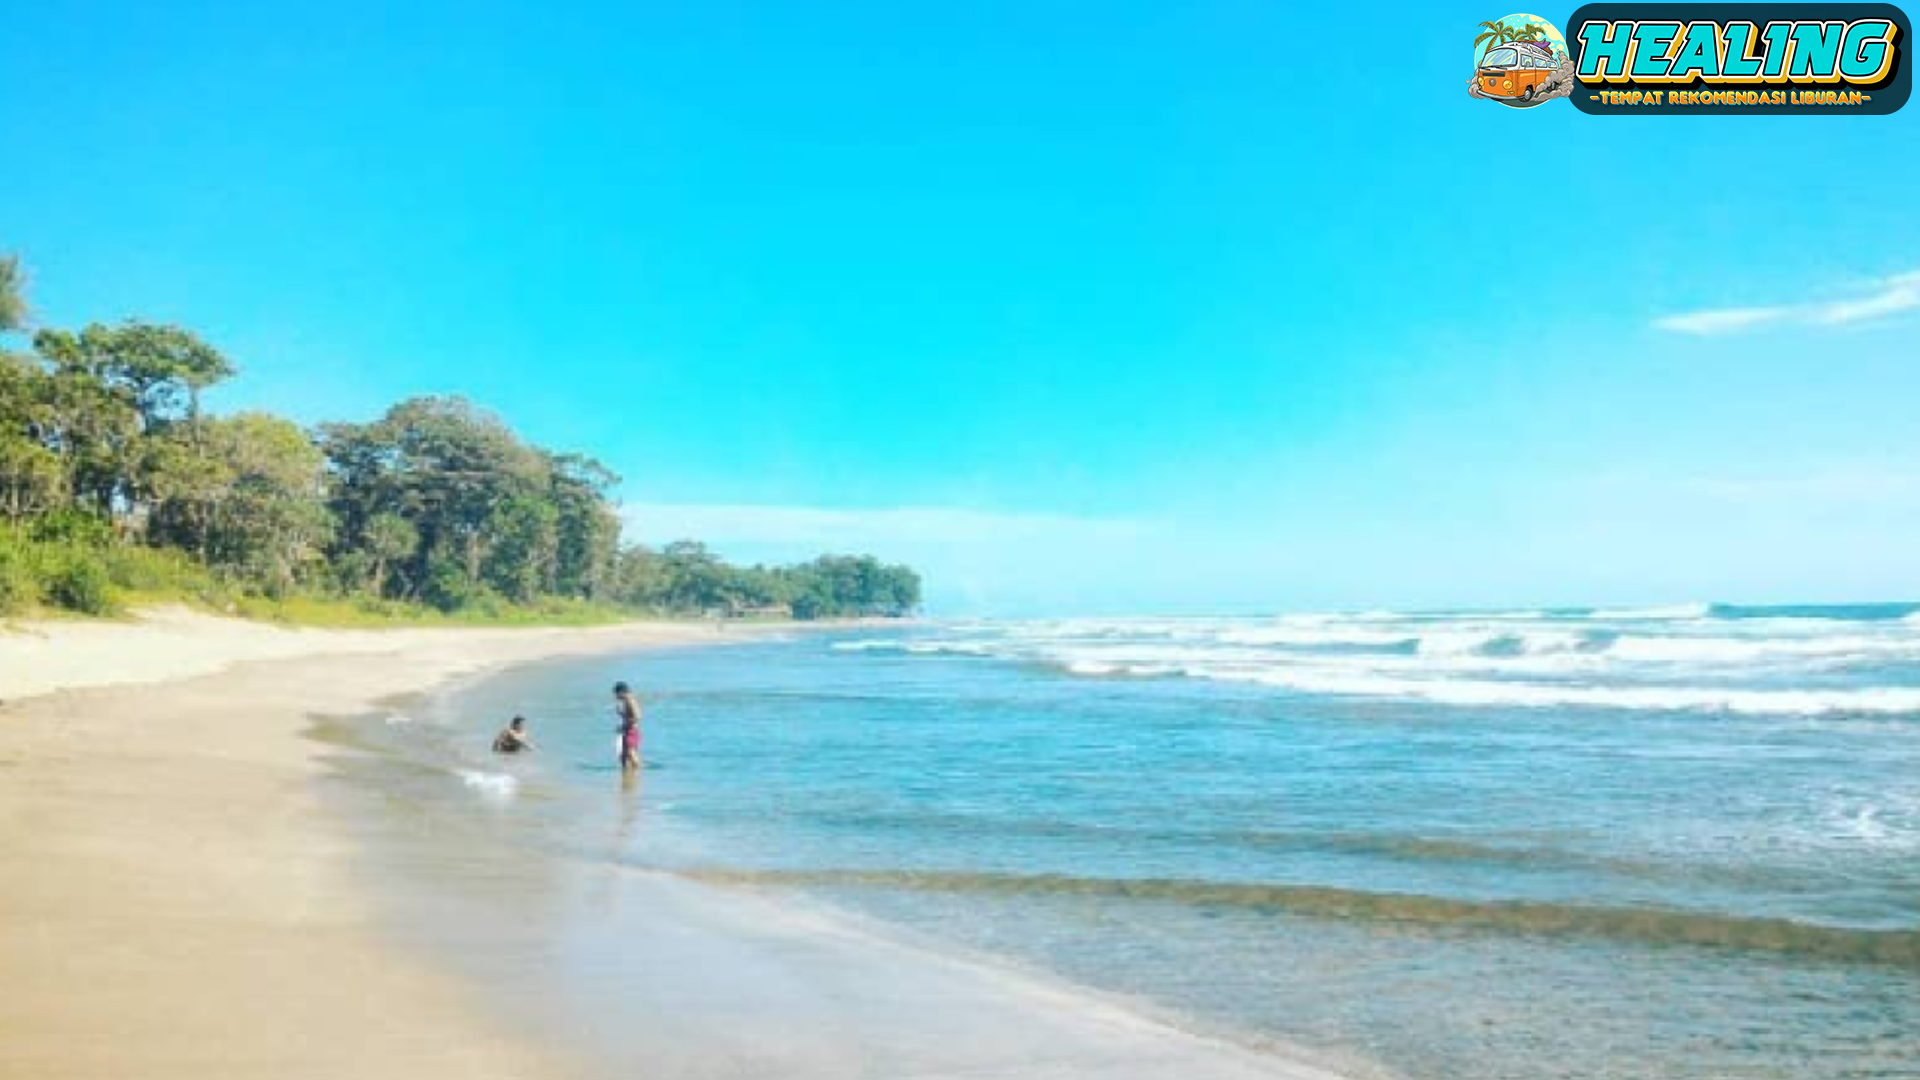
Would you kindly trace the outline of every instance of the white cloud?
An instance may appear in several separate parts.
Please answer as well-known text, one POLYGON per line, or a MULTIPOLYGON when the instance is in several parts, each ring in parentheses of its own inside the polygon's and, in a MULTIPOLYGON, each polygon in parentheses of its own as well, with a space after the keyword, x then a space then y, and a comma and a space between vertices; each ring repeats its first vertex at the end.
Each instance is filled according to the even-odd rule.
POLYGON ((1038 513, 1010 513, 950 507, 904 507, 843 509, 788 505, 629 503, 622 508, 629 537, 650 544, 692 537, 718 545, 809 545, 825 550, 883 549, 903 546, 1000 544, 1012 542, 1101 543, 1134 538, 1150 530, 1148 522, 1038 513))
POLYGON ((1701 336, 1729 334, 1771 324, 1834 326, 1880 319, 1920 308, 1920 270, 1880 279, 1858 295, 1842 299, 1756 307, 1717 309, 1671 315, 1654 320, 1658 329, 1701 336))
POLYGON ((1782 307, 1766 308, 1762 307, 1710 310, 1664 317, 1655 321, 1657 328, 1678 332, 1700 335, 1713 335, 1735 332, 1786 319, 1792 309, 1782 307))

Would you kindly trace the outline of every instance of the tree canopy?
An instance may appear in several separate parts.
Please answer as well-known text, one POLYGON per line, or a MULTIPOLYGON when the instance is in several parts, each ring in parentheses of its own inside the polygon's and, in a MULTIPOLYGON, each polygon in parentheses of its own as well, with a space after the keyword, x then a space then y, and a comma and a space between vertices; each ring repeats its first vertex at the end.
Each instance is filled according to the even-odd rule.
POLYGON ((24 325, 27 313, 24 298, 24 275, 20 268, 17 256, 0 256, 0 332, 16 330, 24 325))
MULTIPOLYGON (((211 416, 201 409, 202 394, 235 374, 235 365, 215 347, 184 328, 130 320, 71 331, 41 328, 25 354, 0 350, 0 524, 14 532, 175 551, 234 582, 272 596, 308 591, 455 611, 481 604, 529 604, 555 598, 668 613, 789 613, 799 618, 907 614, 920 605, 920 581, 912 570, 863 556, 830 556, 789 567, 735 567, 692 540, 658 550, 623 545, 612 493, 621 478, 593 458, 536 447, 520 438, 501 418, 460 397, 416 397, 399 402, 370 423, 323 423, 311 431, 264 412, 211 416)), ((26 315, 17 258, 0 257, 0 331, 20 329, 26 315)))

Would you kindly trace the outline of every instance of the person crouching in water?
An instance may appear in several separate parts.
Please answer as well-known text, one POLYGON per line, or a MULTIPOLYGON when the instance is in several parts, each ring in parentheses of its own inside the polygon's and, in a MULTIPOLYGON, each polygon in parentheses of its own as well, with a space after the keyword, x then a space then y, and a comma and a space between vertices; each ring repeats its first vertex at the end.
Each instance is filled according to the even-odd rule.
POLYGON ((613 689, 620 742, 620 765, 623 770, 636 770, 640 768, 641 727, 642 713, 641 705, 626 682, 617 682, 613 689))
POLYGON ((525 722, 523 717, 515 716, 507 727, 501 730, 492 744, 494 753, 509 754, 533 750, 535 746, 525 732, 525 722))

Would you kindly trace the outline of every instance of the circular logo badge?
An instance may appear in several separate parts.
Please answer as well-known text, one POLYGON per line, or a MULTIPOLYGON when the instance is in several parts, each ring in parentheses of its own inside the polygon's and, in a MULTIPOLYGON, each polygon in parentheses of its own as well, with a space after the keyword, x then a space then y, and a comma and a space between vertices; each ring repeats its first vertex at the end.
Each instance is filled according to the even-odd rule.
POLYGON ((1570 97, 1576 85, 1571 56, 1561 31, 1550 22, 1535 15, 1522 13, 1480 23, 1474 39, 1474 72, 1469 82, 1469 95, 1515 108, 1531 108, 1552 99, 1570 97))

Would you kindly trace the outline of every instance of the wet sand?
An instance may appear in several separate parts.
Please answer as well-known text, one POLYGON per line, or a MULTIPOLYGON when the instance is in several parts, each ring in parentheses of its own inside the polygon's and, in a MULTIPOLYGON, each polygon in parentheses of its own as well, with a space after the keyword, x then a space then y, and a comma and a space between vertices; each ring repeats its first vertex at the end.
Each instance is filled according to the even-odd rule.
POLYGON ((225 624, 198 651, 177 640, 196 628, 178 624, 114 630, 130 667, 165 677, 164 665, 138 663, 142 631, 172 639, 154 646, 198 660, 181 673, 237 665, 164 683, 62 690, 20 701, 21 687, 46 688, 30 650, 0 635, 0 723, 0 818, 11 826, 0 856, 0 1077, 844 1077, 1326 1077, 1310 1067, 1208 1041, 1067 988, 876 936, 839 920, 764 896, 606 866, 551 876, 502 871, 495 857, 411 833, 404 815, 382 815, 377 793, 346 787, 327 758, 342 751, 308 735, 318 719, 368 712, 380 701, 501 665, 567 654, 722 640, 710 628, 667 625, 552 631, 404 631, 370 643, 364 635, 303 635, 308 655, 221 654, 213 639, 247 642, 251 634, 225 624), (623 948, 606 951, 583 925, 622 934, 623 948), (584 905, 591 918, 541 917, 557 904, 584 905))

